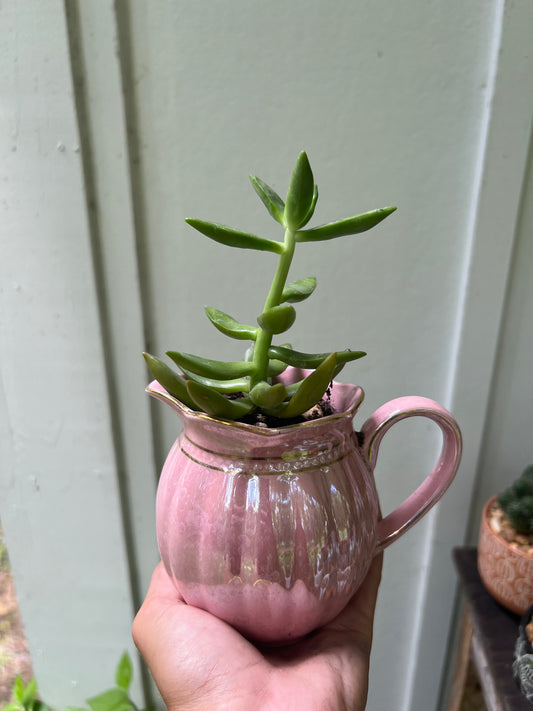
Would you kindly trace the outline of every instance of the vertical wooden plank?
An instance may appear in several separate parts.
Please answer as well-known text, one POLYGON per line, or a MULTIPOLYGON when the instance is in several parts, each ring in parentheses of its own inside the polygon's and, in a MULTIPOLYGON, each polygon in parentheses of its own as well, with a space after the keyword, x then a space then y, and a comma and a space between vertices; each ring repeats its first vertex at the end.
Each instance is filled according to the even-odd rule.
POLYGON ((139 275, 130 178, 131 156, 128 149, 123 87, 121 78, 122 48, 118 36, 114 2, 86 3, 75 0, 66 4, 78 123, 83 145, 84 177, 100 309, 102 334, 106 357, 106 369, 118 470, 127 538, 131 545, 130 560, 136 605, 140 603, 148 587, 153 569, 159 558, 155 537, 155 492, 157 479, 152 442, 149 402, 145 389, 149 374, 141 354, 146 349, 143 318, 142 289, 139 275))
MULTIPOLYGON (((85 698, 112 683, 114 667, 124 648, 132 648, 130 633, 133 605, 121 508, 92 253, 85 198, 80 142, 76 122, 63 3, 56 0, 26 3, 9 0, 2 5, 1 75, 3 104, 0 133, 1 168, 0 295, 0 510, 35 670, 44 698, 55 707, 82 703, 85 698)), ((133 694, 140 698, 139 673, 133 694)))
POLYGON ((530 31, 533 26, 533 6, 528 0, 506 1, 501 3, 493 50, 494 72, 492 92, 487 107, 472 212, 470 248, 467 253, 461 297, 456 322, 456 339, 450 363, 449 395, 447 404, 454 413, 463 431, 464 451, 461 467, 456 481, 432 518, 432 528, 426 552, 427 584, 423 591, 416 644, 413 651, 410 673, 409 709, 436 708, 434 668, 440 676, 447 649, 434 643, 434 638, 443 639, 452 622, 452 604, 456 582, 450 556, 451 547, 463 541, 468 529, 469 512, 482 446, 483 430, 491 394, 491 384, 498 351, 500 332, 528 154, 528 147, 533 115, 533 93, 523 89, 530 84, 533 73, 533 55, 530 50, 530 31), (436 612, 434 600, 439 598, 450 600, 450 604, 436 612), (418 673, 422 663, 427 671, 423 674, 418 673))

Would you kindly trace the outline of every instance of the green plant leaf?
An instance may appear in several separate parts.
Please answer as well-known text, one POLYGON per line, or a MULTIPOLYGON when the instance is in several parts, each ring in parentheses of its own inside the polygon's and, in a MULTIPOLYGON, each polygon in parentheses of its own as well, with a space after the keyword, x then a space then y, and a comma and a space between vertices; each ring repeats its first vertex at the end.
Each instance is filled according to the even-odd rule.
POLYGON ((38 687, 37 682, 35 678, 31 678, 27 685, 25 686, 23 694, 22 701, 23 706, 28 707, 33 707, 37 693, 38 687))
POLYGON ((206 377, 210 377, 221 380, 240 378, 252 374, 255 368, 253 362, 237 361, 233 362, 208 359, 191 354, 173 351, 168 351, 167 354, 177 365, 192 372, 206 377))
POLYGON ((257 318, 257 320, 261 328, 271 334, 277 334, 282 333, 289 329, 293 324, 296 318, 296 312, 293 306, 286 304, 281 304, 266 310, 257 318))
POLYGON ((295 238, 297 242, 323 241, 347 235, 357 234, 370 229, 376 225, 395 211, 397 207, 386 207, 341 220, 332 222, 313 228, 306 230, 298 231, 295 238))
POLYGON ((244 356, 244 361, 247 362, 252 362, 254 357, 255 347, 255 343, 251 343, 249 347, 246 350, 244 356))
POLYGON ((127 691, 128 691, 133 675, 133 668, 131 660, 128 653, 124 652, 119 661, 115 673, 115 682, 118 687, 127 691))
POLYGON ((12 696, 13 700, 19 704, 23 705, 25 686, 21 675, 17 675, 14 681, 12 689, 12 696))
POLYGON ((219 380, 199 375, 182 367, 182 369, 185 375, 189 378, 214 389, 221 393, 231 394, 249 391, 250 382, 249 378, 240 378, 228 380, 219 380))
MULTIPOLYGON (((316 354, 304 353, 280 346, 271 346, 268 351, 269 357, 280 360, 287 364, 298 368, 311 369, 318 367, 325 359, 331 355, 330 353, 320 353, 316 354)), ((364 357, 367 353, 360 351, 352 351, 348 349, 346 350, 337 352, 337 364, 349 362, 364 357)))
POLYGON ((236 248, 257 250, 262 251, 269 251, 277 254, 281 254, 283 250, 283 245, 279 242, 270 240, 220 224, 201 220, 193 218, 187 218, 185 221, 192 227, 211 239, 222 244, 236 248))
POLYGON ((236 420, 246 415, 253 410, 254 406, 252 402, 247 398, 243 398, 236 400, 230 400, 215 390, 195 381, 190 380, 187 384, 190 396, 196 403, 199 408, 208 414, 213 417, 229 420, 236 420))
POLYGON ((260 381, 250 392, 250 400, 257 406, 266 409, 270 409, 278 407, 283 402, 287 396, 287 390, 283 384, 279 383, 272 385, 265 381, 260 381))
POLYGON ((273 359, 269 359, 267 370, 267 376, 272 377, 277 376, 284 372, 287 368, 287 364, 281 360, 273 359))
POLYGON ((253 187, 272 217, 284 227, 284 218, 283 216, 285 205, 282 199, 272 188, 259 178, 251 174, 249 177, 253 187))
POLYGON ((232 317, 219 310, 212 307, 205 307, 206 314, 213 325, 224 334, 232 338, 240 340, 255 340, 257 336, 258 331, 257 327, 243 324, 237 321, 232 317))
POLYGON ((127 711, 134 710, 134 706, 129 699, 125 690, 120 688, 113 688, 89 699, 87 699, 87 703, 92 711, 127 711))
POLYGON ((314 193, 314 180, 312 171, 306 153, 302 151, 299 156, 292 174, 287 195, 284 213, 284 217, 285 223, 290 230, 295 231, 299 229, 304 223, 307 215, 312 205, 314 193))
POLYGON ((305 226, 310 220, 313 216, 318 198, 318 187, 315 183, 314 187, 313 196, 312 200, 311 205, 301 225, 301 227, 305 226))
POLYGON ((330 384, 337 359, 337 353, 331 353, 324 361, 321 365, 306 378, 301 383, 299 387, 287 404, 276 414, 282 418, 290 418, 295 417, 307 411, 320 401, 330 384))
POLYGON ((152 375, 165 389, 171 395, 176 398, 185 405, 191 409, 195 408, 194 402, 189 397, 185 381, 161 360, 150 354, 145 352, 143 356, 152 375))
POLYGON ((295 303, 303 301, 311 295, 315 289, 317 284, 317 281, 315 277, 308 277, 303 279, 292 282, 286 285, 282 292, 281 302, 286 302, 295 303))
POLYGON ((10 702, 5 706, 3 707, 2 711, 24 711, 23 707, 20 703, 16 702, 10 702))

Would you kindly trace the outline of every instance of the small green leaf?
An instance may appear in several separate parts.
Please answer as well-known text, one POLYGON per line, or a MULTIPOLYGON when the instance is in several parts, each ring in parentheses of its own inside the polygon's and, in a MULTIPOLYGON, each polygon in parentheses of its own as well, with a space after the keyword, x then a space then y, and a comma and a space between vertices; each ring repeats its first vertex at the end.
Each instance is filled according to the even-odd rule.
POLYGON ((397 207, 386 207, 341 220, 332 222, 306 230, 298 231, 295 238, 297 242, 323 241, 347 235, 357 234, 370 229, 376 225, 395 211, 397 207))
POLYGON ((313 215, 315 210, 316 205, 318 198, 318 189, 317 185, 314 185, 314 190, 311 205, 301 225, 301 227, 305 226, 309 222, 313 215))
POLYGON ((92 710, 93 711, 128 711, 135 709, 125 690, 120 688, 113 688, 89 699, 87 699, 87 703, 92 710))
POLYGON ((267 376, 270 377, 277 376, 284 372, 288 365, 280 360, 274 359, 270 359, 268 365, 267 372, 267 376))
POLYGON ((255 344, 253 342, 246 350, 244 356, 244 361, 247 362, 252 362, 254 357, 255 348, 255 344))
POLYGON ((128 691, 133 675, 133 669, 131 660, 127 652, 124 652, 118 663, 115 673, 115 682, 118 687, 127 691, 128 691))
POLYGON ((16 702, 10 702, 5 706, 3 707, 2 711, 24 711, 24 709, 20 703, 16 702))
POLYGON ((23 704, 24 694, 25 688, 23 680, 21 676, 17 675, 13 684, 12 691, 12 696, 14 701, 20 704, 23 704))
POLYGON ((225 396, 210 388, 202 384, 191 380, 187 385, 191 397, 196 403, 199 408, 211 416, 221 419, 232 420, 236 420, 248 414, 254 407, 253 403, 247 398, 243 398, 236 400, 229 400, 225 396))
POLYGON ((296 318, 296 311, 290 304, 282 304, 266 310, 257 318, 257 320, 261 328, 271 334, 277 334, 282 333, 289 329, 293 324, 296 318))
POLYGON ((279 383, 272 385, 265 381, 263 381, 254 386, 254 387, 250 392, 250 398, 254 404, 263 409, 270 409, 278 407, 284 400, 287 396, 287 391, 285 387, 282 383, 279 383))
POLYGON ((239 361, 233 362, 208 359, 191 354, 173 351, 168 351, 167 354, 178 366, 203 376, 223 380, 238 378, 252 374, 256 368, 252 362, 239 361))
POLYGON ((226 335, 235 339, 242 340, 255 340, 257 336, 258 331, 257 327, 247 325, 240 323, 230 316, 219 310, 212 307, 205 307, 206 314, 213 325, 220 331, 226 335))
POLYGON ((285 205, 282 199, 272 188, 259 178, 251 174, 249 177, 253 187, 272 217, 284 227, 284 218, 283 216, 285 205))
POLYGON ((224 245, 244 249, 249 249, 263 251, 269 251, 277 254, 281 254, 283 250, 283 245, 278 242, 270 240, 223 225, 217 223, 209 222, 193 218, 187 218, 185 221, 192 227, 211 239, 224 245))
MULTIPOLYGON (((268 353, 270 358, 278 359, 289 365, 299 368, 310 369, 318 367, 325 359, 331 355, 330 353, 323 353, 313 354, 300 352, 280 346, 270 346, 268 353)), ((364 357, 367 353, 360 351, 352 351, 348 349, 346 350, 337 352, 337 363, 346 363, 364 357)))
POLYGON ((292 174, 287 195, 284 216, 285 222, 288 228, 294 231, 299 229, 304 223, 307 215, 313 203, 314 189, 314 180, 313 175, 306 152, 301 152, 298 158, 292 174))
POLYGON ((32 678, 28 683, 24 689, 22 703, 25 707, 29 706, 33 706, 37 692, 38 688, 37 682, 35 678, 32 678))
POLYGON ((168 366, 164 362, 148 353, 143 353, 143 356, 153 376, 165 389, 169 394, 177 399, 189 408, 193 409, 196 407, 188 394, 185 381, 168 366))
POLYGON ((292 282, 286 285, 282 292, 281 302, 286 302, 295 303, 303 301, 311 295, 315 289, 317 284, 317 281, 315 277, 310 277, 292 282))
POLYGON ((249 378, 241 378, 226 380, 219 380, 199 375, 182 367, 182 369, 185 375, 189 378, 216 390, 221 393, 227 394, 231 394, 249 391, 250 382, 249 378))
POLYGON ((291 398, 286 406, 279 411, 277 415, 282 418, 288 418, 295 417, 307 411, 320 401, 328 387, 331 381, 333 372, 336 365, 336 353, 332 353, 320 366, 301 382, 300 386, 291 398))

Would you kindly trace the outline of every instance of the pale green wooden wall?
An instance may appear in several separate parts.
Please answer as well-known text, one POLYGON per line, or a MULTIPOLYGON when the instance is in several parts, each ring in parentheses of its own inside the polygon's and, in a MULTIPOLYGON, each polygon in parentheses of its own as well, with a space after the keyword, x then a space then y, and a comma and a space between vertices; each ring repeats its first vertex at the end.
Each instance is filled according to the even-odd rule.
MULTIPOLYGON (((368 392, 357 425, 384 401, 406 393, 436 398, 455 412, 465 433, 465 459, 457 480, 438 510, 388 551, 376 625, 369 709, 437 710, 456 586, 449 550, 466 536, 480 453, 500 333, 503 308, 516 312, 512 295, 505 301, 533 113, 530 44, 533 7, 528 1, 368 2, 195 2, 8 0, 2 4, 1 90, 0 373, 0 509, 38 679, 46 699, 57 706, 78 702, 107 683, 118 655, 128 646, 131 619, 156 560, 153 505, 157 473, 178 426, 158 403, 151 407, 143 391, 147 376, 139 352, 178 348, 230 358, 234 348, 202 318, 207 303, 251 321, 260 309, 269 278, 268 255, 243 254, 213 245, 182 224, 185 216, 196 215, 272 235, 273 225, 247 183, 247 174, 255 172, 283 192, 298 151, 307 149, 321 191, 317 221, 393 203, 400 210, 369 236, 301 248, 293 276, 316 274, 320 284, 312 301, 302 305, 291 337, 302 349, 365 348, 370 356, 343 372, 368 392)), ((386 437, 376 472, 385 510, 392 508, 415 486, 434 460, 438 442, 431 426, 411 421, 386 437)), ((530 448, 529 437, 518 435, 519 445, 530 448)), ((513 392, 504 401, 513 408, 513 392)))

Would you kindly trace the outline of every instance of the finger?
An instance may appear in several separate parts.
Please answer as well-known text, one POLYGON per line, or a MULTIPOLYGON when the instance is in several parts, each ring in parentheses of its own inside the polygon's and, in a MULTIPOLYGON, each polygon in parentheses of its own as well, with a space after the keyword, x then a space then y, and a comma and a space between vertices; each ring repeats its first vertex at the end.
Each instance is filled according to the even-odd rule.
POLYGON ((169 604, 174 604, 178 601, 184 602, 183 598, 175 584, 167 573, 163 563, 161 561, 156 567, 152 576, 149 588, 146 596, 146 600, 150 600, 156 598, 162 601, 168 601, 169 604))
POLYGON ((146 597, 134 620, 132 628, 132 634, 134 642, 143 656, 149 654, 151 645, 154 638, 153 631, 165 625, 164 621, 178 607, 184 603, 183 599, 165 570, 163 564, 159 563, 154 571, 146 597))

